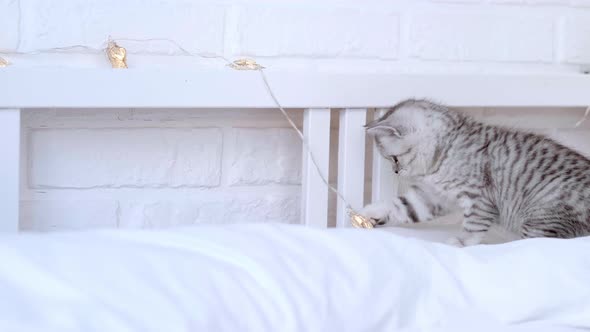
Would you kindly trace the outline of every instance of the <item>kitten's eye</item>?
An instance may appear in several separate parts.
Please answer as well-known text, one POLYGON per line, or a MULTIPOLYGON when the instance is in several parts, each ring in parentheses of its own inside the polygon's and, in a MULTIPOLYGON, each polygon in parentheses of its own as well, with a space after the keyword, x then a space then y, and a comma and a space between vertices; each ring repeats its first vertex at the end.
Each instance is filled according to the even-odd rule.
POLYGON ((398 156, 391 156, 394 162, 397 164, 399 163, 397 157, 398 156))

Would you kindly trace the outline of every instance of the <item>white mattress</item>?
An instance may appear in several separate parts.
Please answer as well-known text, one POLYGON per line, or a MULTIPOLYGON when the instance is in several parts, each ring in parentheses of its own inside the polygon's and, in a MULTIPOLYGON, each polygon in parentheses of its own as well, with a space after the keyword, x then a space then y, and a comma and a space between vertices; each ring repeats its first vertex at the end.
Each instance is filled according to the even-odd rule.
POLYGON ((541 239, 518 241, 500 245, 485 245, 461 249, 410 238, 419 235, 442 241, 448 237, 447 226, 431 227, 418 233, 408 229, 362 230, 347 229, 317 230, 295 225, 235 225, 231 226, 201 226, 154 231, 103 231, 0 236, 0 331, 324 331, 510 331, 514 330, 555 331, 590 328, 590 237, 571 240, 541 239))

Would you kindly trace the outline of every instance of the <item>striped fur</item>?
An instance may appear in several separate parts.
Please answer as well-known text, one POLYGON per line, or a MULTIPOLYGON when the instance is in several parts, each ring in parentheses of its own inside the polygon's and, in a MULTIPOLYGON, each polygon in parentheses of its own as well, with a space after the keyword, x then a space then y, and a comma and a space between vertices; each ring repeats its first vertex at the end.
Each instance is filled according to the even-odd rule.
POLYGON ((450 243, 461 246, 479 244, 492 224, 497 224, 519 234, 522 238, 539 237, 569 238, 590 235, 590 160, 578 153, 543 136, 480 123, 465 115, 442 106, 425 100, 407 100, 390 109, 384 116, 367 125, 367 132, 372 135, 381 154, 390 161, 394 172, 411 178, 416 184, 403 196, 395 198, 392 202, 374 203, 365 207, 363 213, 372 218, 376 225, 423 222, 448 213, 455 204, 462 208, 464 213, 462 232, 457 238, 449 239, 450 243))

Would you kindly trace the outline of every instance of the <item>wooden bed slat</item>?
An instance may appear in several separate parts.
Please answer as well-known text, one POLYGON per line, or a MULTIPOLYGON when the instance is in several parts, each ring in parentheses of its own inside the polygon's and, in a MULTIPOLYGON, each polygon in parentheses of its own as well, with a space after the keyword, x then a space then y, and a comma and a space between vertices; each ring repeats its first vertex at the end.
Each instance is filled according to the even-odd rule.
MULTIPOLYGON (((340 192, 354 209, 359 209, 363 207, 365 170, 365 128, 367 109, 342 109, 340 113, 338 164, 338 188, 340 192)), ((350 221, 346 212, 346 205, 340 200, 338 200, 337 209, 337 227, 346 227, 350 225, 350 221)))
MULTIPOLYGON (((237 108, 275 108, 275 104, 269 95, 258 72, 248 71, 237 71, 229 68, 205 69, 190 69, 140 68, 123 70, 101 69, 31 68, 26 69, 6 67, 0 71, 0 107, 9 108, 237 108), (57 77, 60 84, 55 84, 57 77)), ((428 97, 451 106, 462 107, 476 106, 489 107, 545 106, 549 107, 590 106, 590 75, 576 74, 420 74, 319 72, 315 71, 290 71, 267 69, 266 74, 270 85, 284 108, 359 108, 386 107, 409 97, 428 97)))
MULTIPOLYGON (((303 149, 302 188, 302 198, 301 202, 302 206, 302 223, 306 225, 325 228, 328 224, 328 188, 322 180, 311 160, 304 145, 303 149)), ((305 138, 325 179, 329 179, 330 121, 330 109, 321 108, 323 109, 306 109, 304 112, 304 119, 303 130, 305 138)))

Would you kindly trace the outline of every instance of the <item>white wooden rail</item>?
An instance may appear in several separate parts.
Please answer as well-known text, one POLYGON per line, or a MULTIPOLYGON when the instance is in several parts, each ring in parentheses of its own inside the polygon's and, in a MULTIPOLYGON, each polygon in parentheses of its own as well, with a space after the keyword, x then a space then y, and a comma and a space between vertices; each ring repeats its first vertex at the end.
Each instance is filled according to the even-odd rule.
MULTIPOLYGON (((590 105, 590 76, 581 74, 561 75, 452 75, 444 74, 424 75, 300 72, 283 72, 267 70, 267 77, 278 99, 284 107, 304 109, 304 133, 324 176, 328 177, 329 153, 330 109, 340 108, 338 188, 352 205, 357 208, 363 205, 365 139, 363 126, 366 120, 366 109, 386 107, 408 97, 427 97, 455 107, 501 107, 508 106, 581 107, 590 105)), ((242 72, 229 69, 185 71, 153 68, 121 70, 89 69, 23 69, 9 67, 0 69, 0 199, 0 231, 14 231, 18 229, 19 207, 20 110, 30 108, 191 108, 197 109, 226 108, 276 108, 257 72, 242 72)), ((302 220, 305 224, 323 227, 327 226, 328 192, 310 159, 303 155, 302 220)), ((395 183, 387 163, 374 152, 373 169, 373 199, 385 199, 395 194, 395 183)), ((337 226, 348 226, 343 204, 339 203, 337 213, 337 226)))
MULTIPOLYGON (((358 209, 363 207, 364 194, 365 162, 365 131, 363 126, 366 122, 366 109, 344 109, 340 111, 339 138, 338 165, 338 190, 353 208, 358 209)), ((349 219, 347 216, 345 203, 338 199, 337 210, 337 227, 343 227, 349 225, 349 219)))
MULTIPOLYGON (((307 225, 319 227, 326 227, 328 222, 328 188, 321 178, 317 168, 313 164, 307 151, 304 145, 303 149, 302 182, 302 221, 307 225)), ((304 120, 303 129, 309 149, 312 151, 321 172, 325 179, 329 178, 330 120, 330 109, 306 109, 304 112, 304 120)))
MULTIPOLYGON (((13 66, 0 69, 0 108, 42 108, 47 107, 74 108, 114 108, 275 108, 274 102, 268 95, 258 72, 226 70, 174 70, 155 68, 120 70, 90 69, 19 69, 13 66)), ((442 75, 410 75, 343 73, 287 72, 266 70, 268 79, 282 105, 289 108, 359 108, 386 107, 401 99, 425 96, 455 106, 584 106, 589 102, 590 77, 582 74, 560 75, 442 75)))

